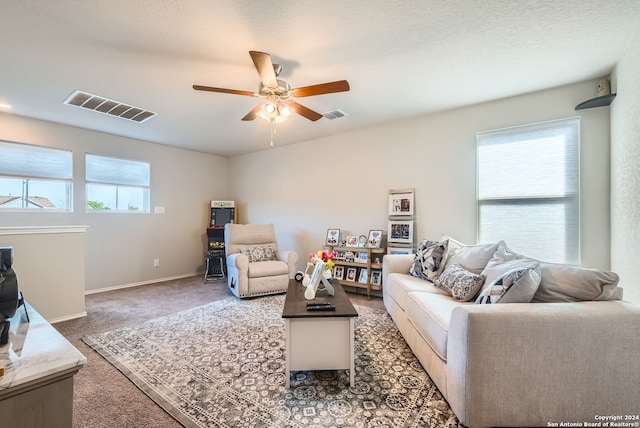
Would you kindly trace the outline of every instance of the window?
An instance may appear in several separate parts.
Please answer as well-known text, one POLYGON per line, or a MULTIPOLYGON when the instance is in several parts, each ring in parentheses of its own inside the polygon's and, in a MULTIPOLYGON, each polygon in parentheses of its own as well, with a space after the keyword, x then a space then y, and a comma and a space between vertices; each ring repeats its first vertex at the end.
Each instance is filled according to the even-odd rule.
POLYGON ((579 263, 579 118, 566 119, 477 133, 478 179, 478 240, 482 243, 504 240, 510 248, 517 252, 546 261, 564 263, 579 263))
POLYGON ((0 209, 11 210, 72 211, 72 151, 5 141, 0 141, 0 209))
POLYGON ((150 164, 146 162, 127 160, 109 157, 86 154, 86 175, 87 211, 138 212, 149 213, 150 164))

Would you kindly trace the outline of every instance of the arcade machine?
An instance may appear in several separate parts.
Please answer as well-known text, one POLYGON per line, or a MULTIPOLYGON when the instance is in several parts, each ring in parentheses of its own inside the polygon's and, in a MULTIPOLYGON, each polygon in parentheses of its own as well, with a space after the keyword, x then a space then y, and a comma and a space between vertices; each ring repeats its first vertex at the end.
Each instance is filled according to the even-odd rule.
MULTIPOLYGON (((0 346, 8 344, 10 325, 10 320, 14 315, 17 309, 24 304, 22 294, 18 289, 18 287, 16 275, 12 268, 13 256, 13 248, 9 246, 0 246, 0 324, 1 328, 0 337, 0 346)), ((24 309, 28 323, 29 319, 28 314, 25 306, 24 309)))
POLYGON ((209 280, 220 278, 224 278, 226 274, 226 260, 224 244, 224 227, 226 223, 237 223, 237 212, 234 201, 210 201, 210 224, 206 231, 207 235, 207 250, 205 254, 206 268, 204 280, 205 284, 209 280))

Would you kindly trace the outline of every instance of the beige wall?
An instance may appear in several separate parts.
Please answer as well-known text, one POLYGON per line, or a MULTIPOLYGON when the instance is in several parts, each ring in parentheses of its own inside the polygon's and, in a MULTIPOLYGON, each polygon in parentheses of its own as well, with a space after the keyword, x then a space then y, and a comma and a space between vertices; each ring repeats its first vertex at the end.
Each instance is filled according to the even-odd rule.
POLYGON ((52 322, 86 315, 84 298, 85 288, 85 235, 86 229, 83 225, 69 227, 42 227, 12 228, 0 227, 0 243, 13 247, 13 266, 18 282, 18 288, 23 294, 24 299, 46 319, 52 322))
POLYGON ((612 76, 612 91, 618 94, 611 107, 612 181, 611 203, 612 207, 611 220, 611 268, 620 275, 625 299, 640 303, 640 265, 637 258, 640 253, 640 33, 638 33, 617 65, 612 76))
POLYGON ((302 255, 298 268, 302 269, 306 254, 321 247, 327 228, 341 228, 345 234, 365 234, 371 229, 386 229, 388 190, 400 188, 416 188, 416 239, 436 238, 445 232, 467 243, 476 241, 475 168, 475 132, 566 117, 581 116, 581 239, 582 265, 610 268, 609 108, 574 111, 575 105, 593 95, 597 79, 540 92, 397 122, 337 136, 271 149, 229 159, 0 113, 0 139, 74 149, 74 176, 81 181, 84 176, 84 153, 88 152, 150 161, 152 177, 151 207, 164 206, 167 214, 108 214, 84 213, 84 186, 74 187, 75 212, 71 213, 0 213, 0 226, 86 225, 86 291, 93 291, 200 273, 203 269, 204 229, 207 223, 207 204, 210 199, 236 199, 241 222, 273 222, 282 247, 296 250, 302 255), (154 257, 162 260, 159 268, 152 267, 154 257))
POLYGON ((161 279, 193 275, 204 270, 203 260, 208 204, 211 199, 228 199, 227 159, 220 157, 87 130, 0 113, 0 139, 18 142, 70 149, 74 152, 74 178, 79 185, 74 186, 74 213, 20 212, 0 212, 0 226, 30 226, 87 225, 86 240, 85 289, 89 291, 107 289, 127 285, 151 282, 161 279), (86 152, 147 161, 151 164, 151 213, 86 213, 84 187, 84 157, 86 152), (153 214, 155 206, 165 207, 165 214, 153 214), (160 267, 153 267, 154 258, 160 259, 160 267))
MULTIPOLYGON (((339 228, 348 234, 366 234, 369 229, 387 229, 387 203, 389 189, 415 188, 416 210, 415 232, 417 241, 424 238, 436 239, 442 234, 448 234, 470 244, 476 241, 476 132, 522 124, 568 117, 581 116, 581 258, 583 265, 609 269, 609 108, 574 111, 575 105, 593 96, 597 84, 596 80, 383 125, 369 129, 232 158, 229 163, 230 192, 240 205, 240 222, 274 222, 281 246, 298 250, 304 262, 307 254, 321 247, 327 228, 339 228)), ((286 133, 286 124, 278 132, 286 133)))

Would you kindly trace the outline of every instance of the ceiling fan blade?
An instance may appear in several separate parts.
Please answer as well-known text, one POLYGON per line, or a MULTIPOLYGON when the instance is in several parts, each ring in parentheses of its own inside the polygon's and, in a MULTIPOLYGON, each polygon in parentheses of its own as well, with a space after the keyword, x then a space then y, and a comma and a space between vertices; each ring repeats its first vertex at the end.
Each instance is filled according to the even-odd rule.
POLYGON ((316 121, 323 117, 322 115, 298 103, 294 101, 289 101, 288 104, 296 113, 312 121, 316 121))
POLYGON ((326 94, 340 92, 349 91, 350 89, 349 83, 345 80, 339 80, 341 81, 330 82, 322 84, 313 85, 304 87, 293 89, 293 95, 296 97, 303 97, 326 94))
POLYGON ((242 121, 251 121, 255 119, 259 114, 262 107, 262 104, 258 104, 257 106, 252 109, 249 113, 242 118, 242 121))
POLYGON ((269 54, 261 52, 255 51, 249 51, 250 55, 259 74, 262 82, 266 87, 273 88, 278 88, 277 76, 276 76, 271 58, 269 54))
POLYGON ((213 87, 197 85, 193 85, 193 89, 197 90, 215 92, 232 94, 250 96, 256 96, 257 94, 253 92, 247 91, 230 89, 213 87))

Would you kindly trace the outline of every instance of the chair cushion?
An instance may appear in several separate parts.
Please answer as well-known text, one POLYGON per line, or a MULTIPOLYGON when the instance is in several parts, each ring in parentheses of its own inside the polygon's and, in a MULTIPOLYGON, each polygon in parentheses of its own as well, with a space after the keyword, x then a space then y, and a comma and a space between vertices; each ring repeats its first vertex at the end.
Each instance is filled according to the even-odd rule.
POLYGON ((451 317, 451 313, 455 307, 473 303, 458 302, 454 301, 450 296, 425 292, 414 291, 408 293, 409 298, 407 301, 406 313, 408 318, 415 328, 437 355, 445 361, 447 358, 447 345, 449 325, 451 317))
POLYGON ((264 261, 249 263, 248 270, 248 277, 253 278, 282 275, 288 275, 288 267, 287 263, 282 261, 277 260, 275 261, 264 261))

